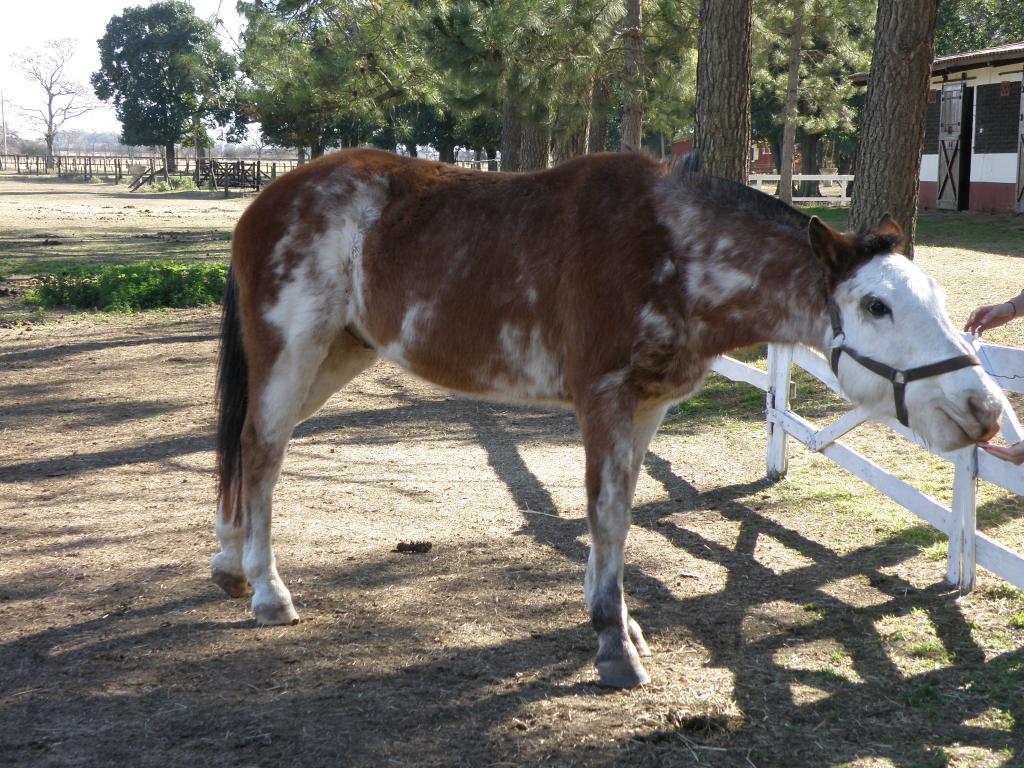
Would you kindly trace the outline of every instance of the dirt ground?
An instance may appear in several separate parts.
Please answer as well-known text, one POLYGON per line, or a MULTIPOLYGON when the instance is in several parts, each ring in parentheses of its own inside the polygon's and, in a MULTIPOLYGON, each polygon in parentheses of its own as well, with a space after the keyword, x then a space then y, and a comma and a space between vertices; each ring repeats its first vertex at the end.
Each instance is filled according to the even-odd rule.
POLYGON ((213 553, 212 396, 217 315, 210 309, 123 316, 66 315, 0 329, 0 764, 26 766, 616 766, 1014 766, 1024 764, 1024 598, 983 572, 976 593, 960 598, 943 583, 945 562, 924 528, 814 454, 794 449, 789 478, 774 486, 764 482, 764 417, 676 416, 655 439, 639 483, 627 561, 627 598, 652 647, 651 685, 629 693, 600 690, 591 663, 596 644, 581 599, 586 546, 583 458, 573 418, 566 412, 469 401, 437 391, 382 363, 360 377, 296 432, 274 502, 277 562, 303 620, 293 628, 256 628, 243 601, 228 600, 206 577, 213 553), (402 541, 431 541, 427 555, 392 552, 402 541))

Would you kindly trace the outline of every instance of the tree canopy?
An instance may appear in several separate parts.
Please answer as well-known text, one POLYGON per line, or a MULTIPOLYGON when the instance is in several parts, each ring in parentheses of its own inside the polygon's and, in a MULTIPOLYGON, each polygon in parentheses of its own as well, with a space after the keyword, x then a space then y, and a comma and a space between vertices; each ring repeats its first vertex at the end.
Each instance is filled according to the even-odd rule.
MULTIPOLYGON (((190 133, 193 146, 203 141, 202 126, 230 125, 236 137, 243 122, 259 122, 266 141, 319 155, 329 148, 366 144, 416 153, 419 146, 430 145, 450 161, 459 145, 493 154, 500 148, 506 169, 538 168, 583 153, 618 148, 625 134, 636 136, 638 120, 644 147, 664 151, 673 139, 693 137, 695 127, 699 0, 521 0, 513 4, 484 0, 241 0, 237 7, 245 22, 237 58, 223 51, 213 28, 181 0, 164 0, 147 7, 129 8, 111 19, 100 42, 101 68, 91 79, 97 95, 115 103, 125 143, 172 145, 190 133)), ((849 76, 869 69, 877 0, 753 0, 752 61, 752 128, 754 136, 780 146, 787 91, 796 89, 792 121, 806 172, 815 172, 824 150, 846 171, 852 163, 864 93, 849 76), (801 19, 799 36, 793 32, 798 11, 801 19)), ((937 54, 1024 39, 1024 0, 938 0, 937 54)))
POLYGON ((180 0, 165 0, 146 7, 132 7, 111 18, 99 43, 101 66, 90 78, 98 98, 112 101, 122 126, 122 139, 126 144, 166 145, 168 164, 173 167, 174 145, 199 121, 220 125, 228 124, 237 118, 235 60, 224 52, 212 24, 198 18, 190 5, 180 0))
POLYGON ((936 44, 935 55, 940 56, 988 48, 1007 43, 1024 41, 1024 0, 939 0, 938 5, 936 44))

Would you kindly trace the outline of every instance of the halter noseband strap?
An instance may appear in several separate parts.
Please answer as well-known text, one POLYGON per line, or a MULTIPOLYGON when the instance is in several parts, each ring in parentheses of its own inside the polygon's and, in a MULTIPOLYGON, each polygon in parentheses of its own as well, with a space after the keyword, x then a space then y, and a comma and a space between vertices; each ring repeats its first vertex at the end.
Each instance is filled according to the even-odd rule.
POLYGON ((908 415, 905 402, 905 386, 912 381, 931 377, 968 367, 981 365, 980 360, 973 354, 966 354, 950 358, 939 362, 904 370, 895 368, 863 355, 846 345, 839 310, 831 297, 826 301, 833 333, 833 341, 831 347, 831 369, 838 378, 838 364, 843 351, 864 367, 891 382, 893 387, 896 414, 900 423, 909 428, 908 415))

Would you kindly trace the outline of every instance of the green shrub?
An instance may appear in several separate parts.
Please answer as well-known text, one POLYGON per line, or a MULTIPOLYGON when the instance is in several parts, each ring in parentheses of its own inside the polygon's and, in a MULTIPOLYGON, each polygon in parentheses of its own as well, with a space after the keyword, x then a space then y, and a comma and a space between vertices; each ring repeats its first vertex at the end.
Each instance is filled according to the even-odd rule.
POLYGON ((184 308, 219 303, 223 295, 227 270, 227 265, 214 263, 183 263, 163 261, 143 261, 130 264, 82 267, 55 274, 37 276, 41 283, 27 293, 26 302, 30 306, 53 307, 59 306, 125 312, 163 307, 184 308))
POLYGON ((181 191, 196 191, 197 188, 192 177, 185 177, 171 176, 167 182, 160 180, 153 182, 151 186, 146 191, 158 192, 181 191))

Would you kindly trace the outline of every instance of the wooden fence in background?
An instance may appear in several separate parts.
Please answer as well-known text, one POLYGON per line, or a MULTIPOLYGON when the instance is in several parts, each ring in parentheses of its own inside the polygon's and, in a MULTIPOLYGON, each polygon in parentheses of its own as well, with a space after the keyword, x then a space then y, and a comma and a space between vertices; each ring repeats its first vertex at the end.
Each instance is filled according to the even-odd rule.
POLYGON ((194 178, 199 186, 210 186, 211 180, 216 188, 223 188, 226 181, 231 188, 257 189, 280 175, 297 167, 298 161, 293 159, 243 160, 224 158, 203 159, 197 162, 194 158, 180 158, 174 171, 165 173, 163 157, 157 156, 70 155, 55 155, 49 168, 44 156, 0 155, 0 171, 31 175, 52 175, 59 178, 81 178, 87 180, 107 177, 116 181, 132 181, 134 189, 142 185, 136 181, 144 178, 146 183, 174 177, 181 178, 194 178))

